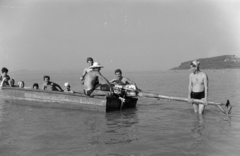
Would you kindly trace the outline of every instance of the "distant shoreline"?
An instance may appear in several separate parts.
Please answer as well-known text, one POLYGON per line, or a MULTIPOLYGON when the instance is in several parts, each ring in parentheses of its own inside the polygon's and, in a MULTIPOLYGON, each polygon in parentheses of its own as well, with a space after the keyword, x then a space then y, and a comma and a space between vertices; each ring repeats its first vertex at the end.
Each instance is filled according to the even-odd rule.
MULTIPOLYGON (((240 68, 233 68, 219 69, 202 69, 200 68, 201 71, 240 71, 240 68)), ((175 69, 177 70, 170 69, 169 71, 175 72, 178 71, 178 72, 181 71, 187 71, 191 69, 175 69)))
MULTIPOLYGON (((201 58, 196 60, 200 62, 200 69, 217 70, 221 70, 236 69, 240 69, 240 58, 234 55, 221 55, 223 56, 219 56, 207 58, 201 58)), ((171 70, 184 70, 189 69, 190 65, 190 63, 194 60, 188 60, 190 61, 183 62, 177 67, 171 68, 171 70)))

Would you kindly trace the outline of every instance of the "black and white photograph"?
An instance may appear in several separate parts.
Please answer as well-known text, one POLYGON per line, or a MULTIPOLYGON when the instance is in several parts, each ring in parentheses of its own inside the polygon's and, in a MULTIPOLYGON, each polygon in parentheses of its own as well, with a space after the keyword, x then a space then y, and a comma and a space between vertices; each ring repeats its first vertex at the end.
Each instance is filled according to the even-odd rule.
POLYGON ((239 156, 240 150, 240 0, 0 0, 0 156, 239 156))

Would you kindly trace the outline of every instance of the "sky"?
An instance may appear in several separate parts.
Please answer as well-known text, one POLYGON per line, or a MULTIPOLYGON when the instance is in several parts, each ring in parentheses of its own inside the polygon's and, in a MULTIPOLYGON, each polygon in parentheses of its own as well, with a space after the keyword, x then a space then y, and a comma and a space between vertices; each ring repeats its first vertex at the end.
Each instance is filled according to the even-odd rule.
POLYGON ((183 62, 200 58, 204 58, 222 55, 235 55, 240 56, 240 0, 0 0, 0 67, 6 67, 10 70, 43 70, 50 71, 75 70, 82 71, 87 65, 86 58, 91 57, 102 65, 106 71, 111 71, 119 68, 125 71, 154 71, 167 70, 180 65, 183 62))

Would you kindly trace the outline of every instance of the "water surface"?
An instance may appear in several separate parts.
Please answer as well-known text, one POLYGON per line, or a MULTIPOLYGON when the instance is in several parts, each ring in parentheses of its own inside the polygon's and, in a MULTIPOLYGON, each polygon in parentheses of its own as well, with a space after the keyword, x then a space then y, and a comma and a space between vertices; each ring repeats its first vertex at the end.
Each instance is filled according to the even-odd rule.
MULTIPOLYGON (((209 76, 209 100, 217 102, 230 100, 233 106, 232 114, 228 117, 222 113, 214 106, 207 106, 204 116, 194 114, 192 106, 188 103, 153 99, 139 99, 137 108, 120 112, 105 113, 64 109, 58 109, 26 106, 8 103, 4 101, 0 100, 0 155, 3 156, 65 156, 107 156, 156 156, 163 155, 167 156, 178 155, 185 155, 232 156, 239 155, 240 149, 240 127, 239 106, 240 94, 238 86, 240 86, 240 70, 210 71, 205 71, 209 76)), ((145 91, 171 96, 183 97, 187 97, 187 88, 189 71, 169 71, 165 72, 128 72, 123 74, 137 82, 139 88, 145 91)), ((79 78, 81 74, 77 73, 51 73, 51 79, 63 86, 64 82, 70 82, 74 90, 78 91, 83 90, 79 78)), ((17 81, 24 80, 27 86, 32 85, 35 81, 42 85, 42 79, 43 73, 28 74, 10 73, 13 78, 17 81)), ((112 73, 103 73, 109 79, 113 78, 112 73)))

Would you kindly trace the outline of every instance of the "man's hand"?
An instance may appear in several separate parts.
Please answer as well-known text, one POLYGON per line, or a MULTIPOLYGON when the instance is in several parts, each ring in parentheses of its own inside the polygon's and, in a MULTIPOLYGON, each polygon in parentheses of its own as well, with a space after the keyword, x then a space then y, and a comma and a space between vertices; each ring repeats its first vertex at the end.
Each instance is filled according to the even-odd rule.
POLYGON ((206 105, 208 105, 208 102, 206 98, 203 99, 203 104, 206 105))
POLYGON ((188 103, 194 104, 193 103, 193 99, 189 98, 188 99, 188 103))

